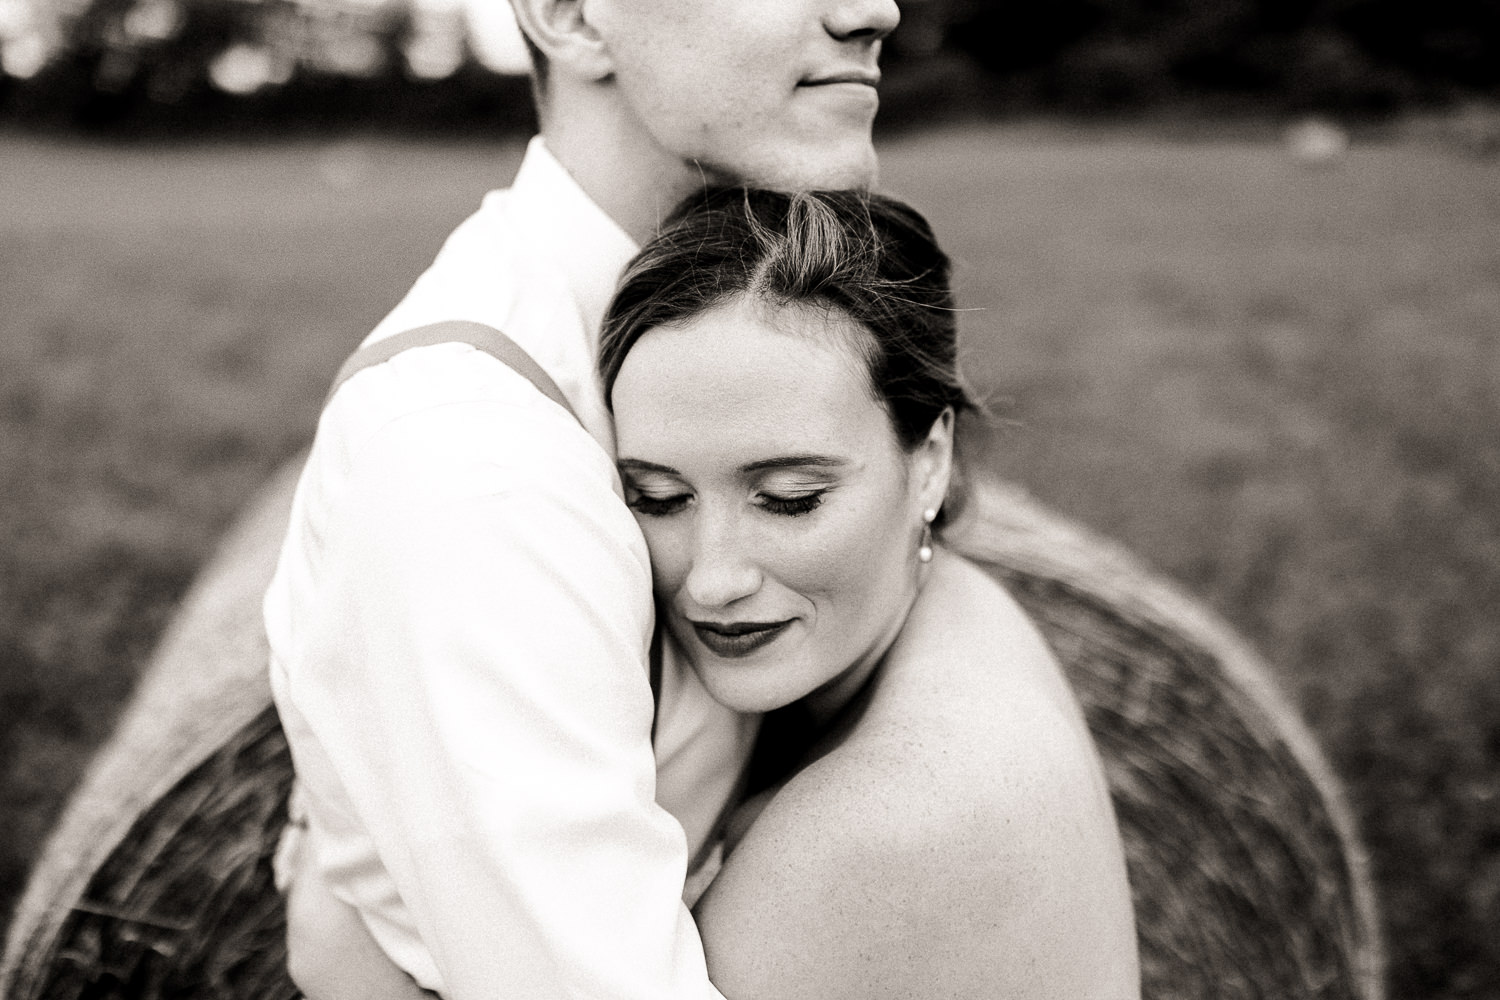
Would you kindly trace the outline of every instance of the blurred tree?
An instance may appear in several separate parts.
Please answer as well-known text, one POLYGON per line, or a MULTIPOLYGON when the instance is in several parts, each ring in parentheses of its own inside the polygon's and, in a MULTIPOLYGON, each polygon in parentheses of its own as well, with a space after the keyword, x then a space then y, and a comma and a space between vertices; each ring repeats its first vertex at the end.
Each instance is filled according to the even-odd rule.
POLYGON ((508 81, 482 68, 474 54, 468 25, 460 7, 414 6, 411 0, 72 0, 53 0, 55 51, 42 67, 10 85, 10 116, 23 122, 92 128, 278 124, 330 125, 341 121, 398 124, 434 123, 434 102, 459 117, 474 116, 524 128, 532 119, 525 82, 508 81))
POLYGON ((1494 97, 1500 84, 1500 0, 1170 0, 953 0, 947 35, 950 44, 970 54, 1000 81, 1001 89, 1037 105, 1079 109, 1138 107, 1205 95, 1228 96, 1290 110, 1383 111, 1421 100, 1443 100, 1484 93, 1494 97))
POLYGON ((1328 20, 1376 59, 1387 65, 1401 66, 1420 78, 1446 80, 1466 87, 1492 89, 1500 84, 1500 0, 1427 0, 1421 4, 1404 0, 1325 0, 1328 20))
MULTIPOLYGON (((990 113, 1019 110, 1119 111, 1180 105, 1279 112, 1383 113, 1419 105, 1500 99, 1500 0, 902 0, 903 23, 887 45, 884 125, 931 121, 935 113, 990 113)), ((23 124, 116 129, 223 129, 350 126, 417 129, 528 128, 535 124, 524 82, 492 72, 485 42, 494 32, 477 32, 457 0, 0 0, 0 119, 23 124)), ((485 0, 474 11, 504 17, 503 0, 485 0)))

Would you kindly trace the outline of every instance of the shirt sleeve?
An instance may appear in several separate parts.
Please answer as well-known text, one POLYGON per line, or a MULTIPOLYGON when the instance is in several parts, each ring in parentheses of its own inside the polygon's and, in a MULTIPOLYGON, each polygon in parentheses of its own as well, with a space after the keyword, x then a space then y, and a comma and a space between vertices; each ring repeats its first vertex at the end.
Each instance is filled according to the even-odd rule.
POLYGON ((399 417, 347 448, 342 491, 326 498, 316 607, 298 611, 312 623, 306 651, 288 682, 298 709, 318 739, 431 957, 447 1000, 510 998, 719 998, 707 978, 701 940, 681 898, 688 857, 683 830, 655 801, 647 652, 651 628, 650 577, 645 547, 604 452, 570 417, 525 386, 525 399, 441 404, 399 417))

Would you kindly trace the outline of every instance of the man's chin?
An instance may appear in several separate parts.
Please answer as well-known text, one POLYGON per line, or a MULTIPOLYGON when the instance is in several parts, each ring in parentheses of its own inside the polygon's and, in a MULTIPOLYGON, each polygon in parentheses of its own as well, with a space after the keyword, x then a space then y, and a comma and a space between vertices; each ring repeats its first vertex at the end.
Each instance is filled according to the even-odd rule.
POLYGON ((874 186, 878 177, 878 162, 873 146, 867 142, 851 143, 847 149, 831 153, 825 149, 812 150, 800 156, 786 158, 745 179, 746 183, 782 191, 868 189, 874 186))
POLYGON ((816 183, 809 184, 808 189, 817 188, 831 190, 845 189, 856 190, 867 190, 873 188, 878 180, 878 163, 872 148, 868 156, 840 169, 828 171, 819 176, 816 183))

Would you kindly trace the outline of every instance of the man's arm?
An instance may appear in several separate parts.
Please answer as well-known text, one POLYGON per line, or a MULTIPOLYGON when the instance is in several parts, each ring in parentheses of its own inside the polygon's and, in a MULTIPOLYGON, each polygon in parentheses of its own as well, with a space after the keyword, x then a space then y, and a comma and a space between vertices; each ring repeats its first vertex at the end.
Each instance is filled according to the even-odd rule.
POLYGON ((287 969, 294 984, 306 1000, 430 1000, 435 994, 423 990, 380 949, 355 909, 332 895, 314 861, 309 844, 302 837, 294 857, 290 858, 292 878, 286 900, 287 969))
MULTIPOLYGON (((680 900, 687 850, 680 826, 655 803, 650 733, 652 706, 644 658, 650 627, 649 566, 637 528, 617 494, 608 458, 567 416, 538 397, 532 406, 491 400, 429 408, 392 422, 333 461, 347 461, 347 493, 321 498, 329 510, 322 539, 323 577, 305 651, 287 683, 291 698, 314 732, 441 977, 441 989, 452 1000, 501 996, 712 997, 696 929, 680 900)), ((340 879, 337 857, 321 858, 335 892, 359 906, 360 879, 340 879)), ((316 793, 309 810, 319 820, 316 793)))

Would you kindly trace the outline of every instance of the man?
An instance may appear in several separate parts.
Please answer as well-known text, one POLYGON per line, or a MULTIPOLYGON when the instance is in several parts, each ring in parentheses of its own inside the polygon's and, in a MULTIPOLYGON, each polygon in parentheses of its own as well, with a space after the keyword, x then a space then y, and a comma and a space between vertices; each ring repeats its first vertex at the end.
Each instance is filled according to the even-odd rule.
POLYGON ((492 356, 457 342, 409 350, 350 379, 330 400, 299 488, 278 571, 265 600, 273 687, 293 751, 308 825, 302 866, 357 912, 382 951, 424 986, 450 997, 713 997, 697 932, 681 899, 689 858, 701 858, 747 757, 752 725, 713 704, 683 666, 666 664, 652 745, 653 708, 646 661, 652 626, 648 557, 614 477, 611 424, 592 371, 596 330, 619 270, 669 209, 706 181, 737 180, 781 188, 868 186, 876 168, 870 137, 880 41, 899 20, 894 0, 513 0, 518 22, 534 51, 542 138, 532 142, 511 190, 490 195, 368 342, 444 320, 470 320, 503 330, 559 385, 577 420, 492 356))

